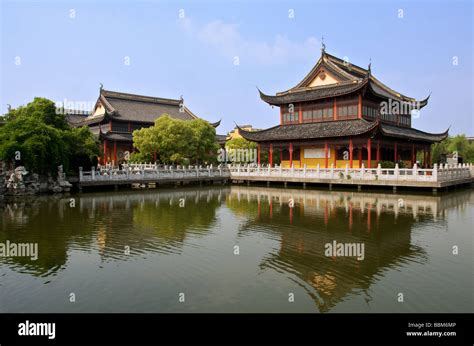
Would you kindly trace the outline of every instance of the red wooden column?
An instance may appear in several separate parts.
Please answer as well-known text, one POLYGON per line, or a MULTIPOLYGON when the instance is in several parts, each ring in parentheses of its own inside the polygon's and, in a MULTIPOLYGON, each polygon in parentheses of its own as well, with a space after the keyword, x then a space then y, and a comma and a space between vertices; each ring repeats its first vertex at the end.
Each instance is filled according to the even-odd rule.
POLYGON ((326 140, 325 143, 325 168, 328 168, 328 144, 326 140))
POLYGON ((257 153, 258 165, 260 165, 260 156, 261 148, 261 144, 259 143, 257 147, 257 153))
POLYGON ((412 155, 411 166, 413 166, 414 165, 416 161, 415 146, 416 145, 412 144, 412 155))
POLYGON ((394 161, 395 163, 398 162, 398 147, 396 142, 394 145, 394 161))
POLYGON ((270 168, 273 164, 273 146, 274 145, 270 144, 269 155, 269 162, 270 168))
POLYGON ((114 165, 117 165, 117 144, 115 140, 114 143, 114 165))
POLYGON ((293 145, 290 141, 289 151, 290 161, 290 168, 292 167, 293 161, 293 145))
POLYGON ((349 150, 350 164, 350 168, 353 168, 353 146, 352 139, 350 139, 349 144, 349 150))
POLYGON ((377 165, 380 161, 380 141, 377 141, 376 156, 377 165))
POLYGON ((302 106, 300 102, 299 107, 299 123, 302 123, 303 122, 302 111, 302 106))
POLYGON ((368 158, 368 163, 367 167, 370 168, 371 168, 371 138, 368 138, 367 146, 368 158))
POLYGON ((103 160, 103 164, 106 165, 107 161, 107 140, 104 139, 103 148, 103 152, 104 156, 103 160))

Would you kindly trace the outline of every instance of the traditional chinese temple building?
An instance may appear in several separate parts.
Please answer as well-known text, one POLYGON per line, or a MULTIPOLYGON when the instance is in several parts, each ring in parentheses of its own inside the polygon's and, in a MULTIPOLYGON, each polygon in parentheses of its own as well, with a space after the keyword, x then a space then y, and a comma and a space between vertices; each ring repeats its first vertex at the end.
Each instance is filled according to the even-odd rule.
POLYGON ((319 164, 321 168, 337 167, 344 168, 347 164, 352 168, 360 168, 363 163, 366 168, 376 167, 377 163, 383 161, 402 162, 407 166, 413 166, 418 152, 423 152, 422 166, 431 167, 431 144, 445 139, 448 135, 448 130, 435 134, 425 132, 412 128, 412 117, 427 105, 429 97, 420 101, 402 94, 388 87, 373 76, 369 65, 367 69, 357 66, 327 53, 323 46, 321 56, 314 67, 296 86, 275 95, 267 95, 259 90, 261 99, 270 105, 280 107, 280 124, 262 131, 250 131, 240 128, 239 133, 248 140, 258 142, 258 158, 261 150, 269 150, 269 164, 273 164, 274 155, 280 155, 282 167, 314 167, 319 164))
MULTIPOLYGON (((145 96, 106 90, 101 87, 98 99, 91 114, 86 116, 76 115, 72 115, 68 116, 68 120, 71 125, 77 127, 88 126, 92 132, 99 137, 103 151, 103 156, 100 160, 101 164, 111 163, 118 164, 124 161, 126 152, 134 152, 132 131, 154 125, 155 120, 164 114, 168 114, 172 118, 184 120, 190 120, 199 118, 184 105, 184 99, 171 99, 145 96)), ((215 135, 218 142, 225 142, 225 136, 219 135, 215 135)), ((215 127, 219 126, 220 121, 210 124, 215 127)))

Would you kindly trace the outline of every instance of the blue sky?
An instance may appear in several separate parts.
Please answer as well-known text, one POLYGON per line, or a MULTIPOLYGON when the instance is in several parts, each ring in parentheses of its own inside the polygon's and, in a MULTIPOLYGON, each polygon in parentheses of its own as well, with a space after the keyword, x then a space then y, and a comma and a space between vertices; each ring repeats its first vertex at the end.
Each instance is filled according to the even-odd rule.
POLYGON ((413 127, 430 132, 441 132, 451 125, 451 134, 464 133, 473 136, 473 3, 469 1, 204 1, 3 1, 1 7, 1 113, 6 112, 8 103, 15 107, 40 96, 59 102, 64 100, 93 103, 97 100, 100 82, 106 89, 161 97, 178 98, 183 95, 186 105, 196 114, 210 121, 223 120, 217 133, 224 133, 233 128, 235 124, 251 124, 258 128, 266 128, 279 123, 279 111, 260 100, 256 86, 270 94, 288 89, 298 83, 311 69, 319 57, 322 35, 328 52, 364 67, 372 60, 372 73, 386 84, 405 95, 421 99, 432 93, 429 104, 413 122, 413 127), (236 56, 240 65, 234 65, 236 56))

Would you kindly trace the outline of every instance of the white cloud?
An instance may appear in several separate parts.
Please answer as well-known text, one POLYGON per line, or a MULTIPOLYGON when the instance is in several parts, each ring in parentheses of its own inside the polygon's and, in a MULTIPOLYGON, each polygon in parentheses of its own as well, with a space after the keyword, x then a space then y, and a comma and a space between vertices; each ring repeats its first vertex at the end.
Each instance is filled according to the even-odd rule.
POLYGON ((232 59, 238 55, 241 64, 247 62, 258 64, 272 64, 287 63, 287 62, 318 55, 320 45, 319 41, 314 37, 309 37, 301 42, 296 42, 292 41, 285 36, 279 34, 275 36, 272 42, 263 42, 245 38, 240 33, 236 24, 231 24, 218 20, 209 23, 200 28, 194 28, 190 20, 182 24, 183 29, 187 32, 193 35, 204 45, 214 50, 226 58, 232 59))

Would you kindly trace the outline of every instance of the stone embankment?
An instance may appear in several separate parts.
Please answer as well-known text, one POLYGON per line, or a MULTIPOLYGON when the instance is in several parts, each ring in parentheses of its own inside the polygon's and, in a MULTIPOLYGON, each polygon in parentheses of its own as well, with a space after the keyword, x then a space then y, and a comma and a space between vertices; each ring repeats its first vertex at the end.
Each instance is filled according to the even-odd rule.
POLYGON ((45 176, 39 176, 38 174, 29 172, 22 166, 17 167, 13 170, 9 170, 5 169, 5 165, 0 163, 0 196, 20 196, 33 195, 41 193, 58 193, 69 192, 72 186, 66 179, 65 175, 62 170, 62 167, 58 167, 58 173, 57 178, 53 178, 51 175, 45 176))

